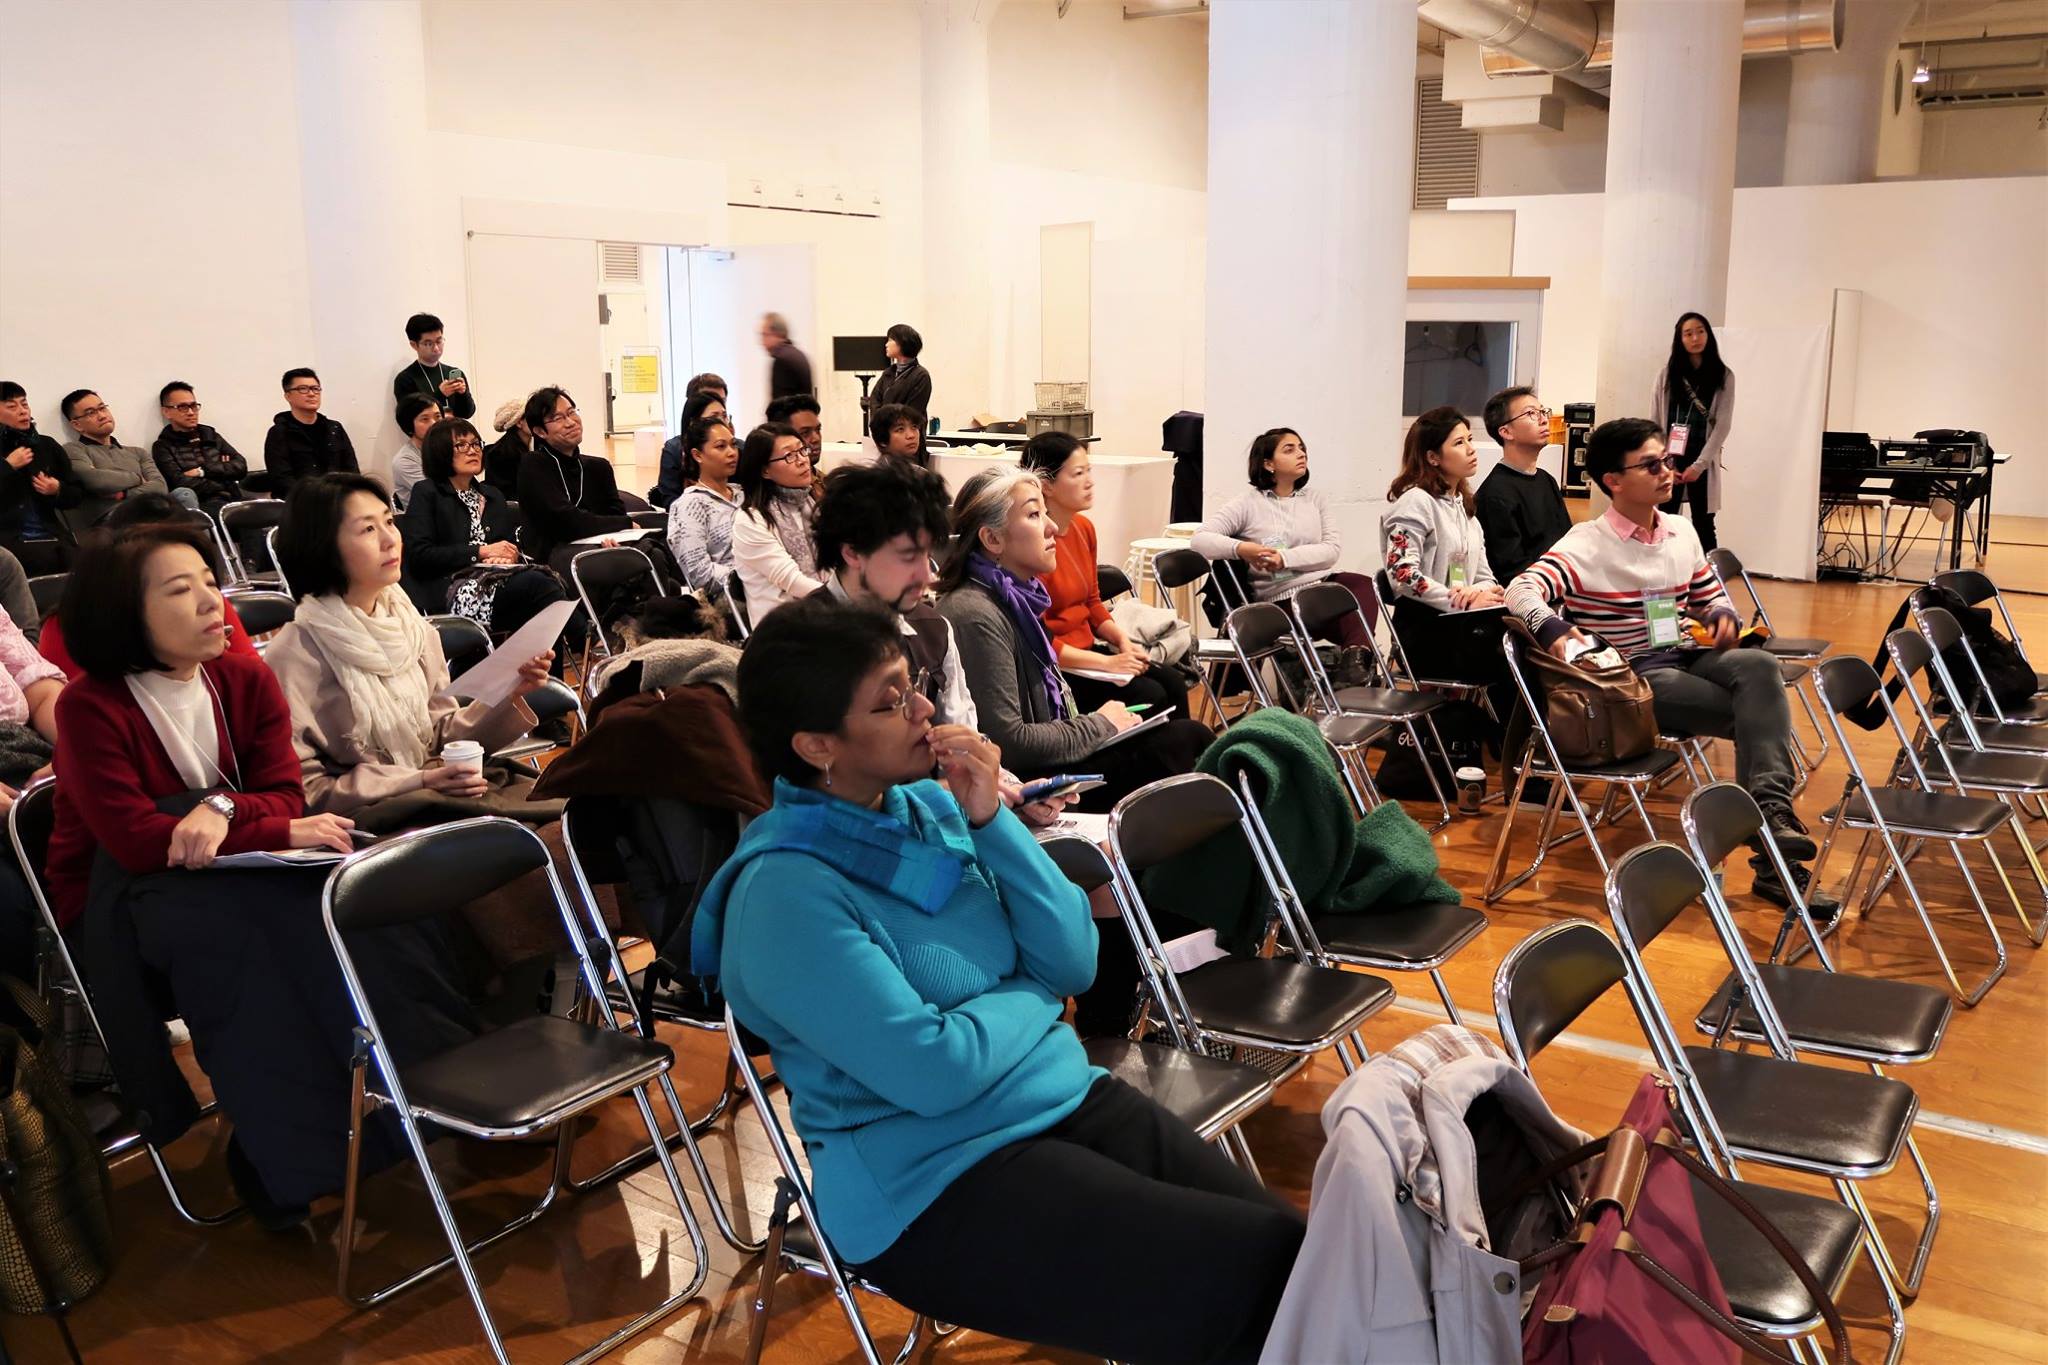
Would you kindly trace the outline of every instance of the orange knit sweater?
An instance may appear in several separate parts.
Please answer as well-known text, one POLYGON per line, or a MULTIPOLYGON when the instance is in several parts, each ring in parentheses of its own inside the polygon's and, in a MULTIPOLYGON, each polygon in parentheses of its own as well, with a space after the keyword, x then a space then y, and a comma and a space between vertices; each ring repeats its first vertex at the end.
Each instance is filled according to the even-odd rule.
POLYGON ((1097 542, 1094 528, 1086 516, 1077 514, 1065 532, 1055 536, 1056 564, 1052 572, 1042 577, 1050 593, 1050 605, 1042 618, 1053 644, 1083 650, 1091 649, 1097 638, 1096 630, 1112 616, 1101 599, 1097 577, 1097 542))

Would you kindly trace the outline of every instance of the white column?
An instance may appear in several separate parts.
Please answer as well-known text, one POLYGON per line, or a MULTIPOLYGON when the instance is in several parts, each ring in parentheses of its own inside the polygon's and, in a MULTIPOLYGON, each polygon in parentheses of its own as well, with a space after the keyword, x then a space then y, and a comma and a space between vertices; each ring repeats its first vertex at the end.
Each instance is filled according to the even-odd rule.
POLYGON ((394 423, 393 379, 408 353, 402 324, 413 312, 434 312, 450 325, 450 359, 461 364, 460 223, 440 220, 452 212, 453 196, 439 204, 430 193, 434 173, 425 109, 426 76, 419 0, 340 3, 294 0, 291 5, 314 356, 280 358, 281 364, 311 364, 324 383, 323 412, 345 424, 366 472, 383 473, 402 438, 394 423))
POLYGON ((1841 48, 1837 51, 1805 53, 1792 58, 1783 182, 1787 185, 1855 183, 1868 181, 1875 176, 1879 125, 1889 93, 1889 79, 1896 45, 1914 8, 1914 0, 1862 0, 1846 7, 1841 48))
POLYGON ((921 0, 925 316, 909 319, 925 340, 925 362, 934 375, 933 407, 951 429, 963 428, 971 415, 989 410, 991 390, 990 303, 990 194, 989 23, 999 0, 921 0))
POLYGON ((1647 415, 1657 369, 1669 356, 1672 329, 1682 312, 1698 311, 1717 324, 1724 322, 1734 179, 1743 0, 1617 0, 1603 214, 1602 313, 1596 399, 1599 420, 1647 415))
POLYGON ((1204 479, 1205 504, 1214 508, 1245 489, 1245 453, 1256 433, 1280 425, 1298 429, 1310 448, 1312 485, 1330 500, 1344 542, 1343 567, 1371 566, 1377 556, 1377 519, 1399 457, 1404 309, 1414 154, 1415 17, 1412 5, 1311 0, 1214 0, 1210 15, 1204 479))

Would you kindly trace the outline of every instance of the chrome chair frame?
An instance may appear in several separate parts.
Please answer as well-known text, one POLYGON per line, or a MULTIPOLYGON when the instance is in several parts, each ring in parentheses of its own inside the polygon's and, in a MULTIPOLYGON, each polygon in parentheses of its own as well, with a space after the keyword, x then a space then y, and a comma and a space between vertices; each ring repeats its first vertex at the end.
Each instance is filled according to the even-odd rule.
MULTIPOLYGON (((1967 710, 1973 719, 1986 720, 1995 725, 2037 728, 2048 727, 2048 713, 2008 715, 1998 700, 1967 633, 1955 618, 1943 608, 1925 605, 1917 592, 1907 599, 1915 626, 1926 638, 1937 658, 1952 644, 1960 646, 1968 659, 1978 684, 1975 706, 1951 708, 1959 715, 1967 710), (1988 717, 1981 710, 1986 707, 1990 708, 1988 717)), ((1950 681, 1944 661, 1942 677, 1945 684, 1950 681)))
MULTIPOLYGON (((1225 633, 1259 708, 1278 706, 1312 721, 1338 762, 1339 772, 1356 812, 1362 816, 1382 801, 1365 758, 1371 743, 1398 722, 1391 718, 1357 716, 1332 709, 1321 711, 1319 700, 1286 698, 1295 705, 1282 705, 1268 689, 1262 666, 1269 660, 1277 660, 1284 650, 1293 649, 1298 660, 1302 650, 1289 615, 1275 603, 1252 603, 1232 609, 1225 618, 1225 633), (1250 621, 1266 616, 1281 623, 1270 644, 1260 648, 1249 648, 1244 639, 1250 621), (1372 722, 1349 733, 1351 722, 1360 720, 1372 722)), ((1420 753, 1412 718, 1404 725, 1420 753)), ((1445 818, 1436 828, 1449 821, 1449 808, 1445 803, 1445 818)))
MULTIPOLYGON (((7 815, 9 841, 39 915, 37 986, 47 1000, 57 988, 74 992, 103 1051, 107 1049, 107 1040, 91 998, 91 991, 73 957, 49 901, 41 857, 33 857, 22 827, 25 817, 41 803, 54 800, 55 777, 43 777, 27 785, 17 795, 7 815), (62 986, 48 978, 48 969, 54 962, 69 983, 62 986)), ((246 1210, 239 1203, 216 1215, 193 1212, 162 1155, 161 1149, 130 1124, 123 1132, 101 1144, 101 1157, 112 1164, 140 1150, 148 1158, 176 1214, 186 1223, 203 1227, 222 1226, 235 1220, 246 1210)), ((219 1112, 217 1102, 210 1101, 200 1107, 197 1119, 202 1120, 219 1112)))
MULTIPOLYGON (((1812 868, 1812 885, 1818 887, 1836 837, 1845 827, 1866 831, 1840 898, 1845 909, 1851 904, 1872 833, 1880 839, 1890 863, 1890 872, 1906 891, 1953 992, 1964 1006, 1973 1008, 2008 969, 2008 953, 1962 850, 1962 842, 1982 842, 1989 860, 2022 922, 2026 921, 2013 886, 1989 839, 1995 828, 1977 840, 1963 840, 1937 829, 1893 826, 1878 808, 1877 794, 1854 755, 1827 681, 1828 673, 1853 673, 1859 665, 1868 680, 1868 690, 1881 704, 1920 792, 1935 793, 1894 707, 1866 661, 1842 656, 1827 660, 1814 675, 1814 685, 1828 723, 1835 733, 1850 773, 1812 868), (1924 899, 1911 878, 1904 852, 1896 836, 1902 834, 1911 839, 1939 839, 1947 843, 1978 915, 1992 941, 1996 960, 1992 970, 1976 987, 1964 987, 1940 939, 1924 899), (1851 823, 1846 814, 1849 801, 1860 793, 1864 801, 1868 817, 1851 823)), ((1868 913, 1886 882, 1875 878, 1863 912, 1868 913)))
POLYGON ((337 1292, 355 1307, 373 1307, 453 1266, 462 1278, 496 1362, 510 1364, 471 1257, 536 1220, 555 1200, 566 1182, 575 1135, 574 1116, 630 1090, 694 1250, 694 1272, 685 1287, 624 1324, 572 1359, 569 1365, 585 1365, 624 1343, 695 1296, 707 1278, 710 1258, 705 1238, 661 1135, 647 1086, 673 1066, 673 1054, 642 1069, 644 1073, 595 1095, 581 1095, 513 1129, 483 1126, 408 1101, 398 1068, 386 1051, 377 1021, 336 919, 336 885, 354 868, 413 845, 458 837, 458 832, 497 826, 532 842, 535 871, 543 871, 574 955, 583 995, 578 1008, 593 1010, 604 1028, 619 1028, 587 943, 545 846, 530 829, 501 817, 483 817, 397 835, 342 860, 328 876, 321 894, 322 919, 357 1018, 351 1089, 349 1143, 338 1244, 337 1292), (368 1104, 389 1105, 398 1120, 449 1247, 449 1255, 370 1292, 353 1291, 350 1273, 356 1239, 363 1115, 368 1104), (549 1185, 533 1208, 475 1242, 466 1241, 429 1159, 419 1124, 424 1120, 484 1140, 524 1137, 556 1127, 556 1152, 549 1185), (375 1065, 382 1092, 369 1090, 368 1070, 375 1065))
POLYGON ((1977 606, 1988 600, 1995 604, 2007 635, 2023 658, 2032 666, 2031 658, 2025 648, 2023 639, 2000 589, 1994 581, 1980 570, 1953 570, 1936 573, 1929 583, 1957 593, 1968 605, 1977 606), (1973 596, 1981 582, 1985 594, 1973 596))
MULTIPOLYGON (((1760 622, 1775 638, 1776 628, 1748 570, 1734 554, 1724 548, 1717 548, 1706 555, 1709 568, 1732 604, 1734 599, 1727 569, 1731 568, 1742 584, 1752 606, 1751 623, 1760 622)), ((1819 743, 1818 751, 1809 755, 1795 729, 1792 734, 1795 755, 1809 773, 1819 769, 1830 751, 1830 741, 1811 700, 1797 681, 1788 681, 1787 688, 1796 696, 1819 743)), ((1773 647, 1776 639, 1767 639, 1761 647, 1788 663, 1806 665, 1810 672, 1832 646, 1830 642, 1818 651, 1791 651, 1773 647)))
MULTIPOLYGON (((584 561, 595 555, 621 559, 630 554, 638 558, 645 567, 646 574, 658 591, 666 591, 667 585, 653 559, 635 544, 623 544, 614 546, 598 546, 580 551, 570 560, 570 576, 589 623, 590 637, 601 657, 610 657, 613 652, 595 602, 585 582, 584 561)), ((638 577, 639 570, 635 570, 629 577, 638 577)))
MULTIPOLYGON (((1194 663, 1198 679, 1220 721, 1227 729, 1231 718, 1224 709, 1217 685, 1233 660, 1233 649, 1226 637, 1204 636, 1200 633, 1200 610, 1191 624, 1195 628, 1194 663)), ((1169 595, 1206 577, 1214 577, 1212 565, 1190 547, 1161 552, 1152 562, 1154 581, 1162 592, 1169 595)), ((1227 600, 1234 592, 1235 584, 1223 588, 1221 578, 1214 578, 1219 584, 1218 593, 1227 600)))
POLYGON ((273 532, 277 529, 284 513, 285 501, 275 498, 250 498, 223 503, 211 516, 217 527, 216 542, 222 547, 228 569, 237 584, 267 586, 272 579, 289 594, 289 587, 276 564, 273 532), (258 573, 250 571, 243 557, 234 522, 241 518, 236 508, 264 508, 254 523, 265 531, 263 539, 272 564, 272 569, 258 573))

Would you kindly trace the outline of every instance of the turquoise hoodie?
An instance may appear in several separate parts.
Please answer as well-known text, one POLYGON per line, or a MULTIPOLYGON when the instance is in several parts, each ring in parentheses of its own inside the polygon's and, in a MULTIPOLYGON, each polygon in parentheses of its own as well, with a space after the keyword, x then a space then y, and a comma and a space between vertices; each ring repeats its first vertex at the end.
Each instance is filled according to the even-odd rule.
POLYGON ((890 789, 879 812, 776 780, 774 806, 753 823, 703 896, 693 928, 693 970, 717 978, 735 1017, 769 1044, 811 1165, 821 1220, 838 1253, 857 1264, 878 1257, 957 1176, 1002 1146, 1043 1132, 1072 1113, 1102 1071, 1089 1065, 1077 1036, 1061 1020, 1065 998, 1086 988, 1094 974, 1097 938, 1085 896, 1065 879, 1014 814, 1004 809, 982 829, 971 829, 949 792, 932 780, 890 789))

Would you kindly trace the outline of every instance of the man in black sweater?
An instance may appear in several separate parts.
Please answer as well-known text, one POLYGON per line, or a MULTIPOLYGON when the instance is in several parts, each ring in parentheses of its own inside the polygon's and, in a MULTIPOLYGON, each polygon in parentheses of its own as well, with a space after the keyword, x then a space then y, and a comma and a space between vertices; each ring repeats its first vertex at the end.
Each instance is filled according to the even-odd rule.
POLYGON ((315 371, 303 367, 286 371, 281 382, 288 408, 275 416, 264 445, 265 485, 275 496, 284 497, 301 477, 334 472, 359 472, 358 462, 348 435, 341 424, 320 414, 323 388, 315 371))
POLYGON ((419 312, 408 319, 405 328, 407 339, 415 354, 415 361, 405 366, 394 379, 394 401, 419 392, 430 398, 448 414, 468 420, 475 416, 476 404, 463 370, 442 362, 445 344, 444 324, 436 315, 419 312))
POLYGON ((1480 485, 1475 498, 1477 516, 1484 532, 1487 560, 1501 584, 1508 584, 1544 553, 1573 525, 1556 480, 1537 464, 1548 440, 1550 414, 1530 387, 1520 386, 1501 391, 1487 401, 1482 415, 1487 429, 1502 445, 1503 457, 1480 485))
POLYGON ((763 316, 759 336, 762 345, 771 357, 770 400, 814 392, 811 364, 805 353, 794 345, 790 338, 788 322, 781 314, 772 312, 763 316))
POLYGON ((36 431, 26 391, 18 382, 0 381, 0 546, 13 554, 31 576, 67 570, 76 543, 63 511, 80 506, 85 492, 63 448, 53 439, 36 431))

